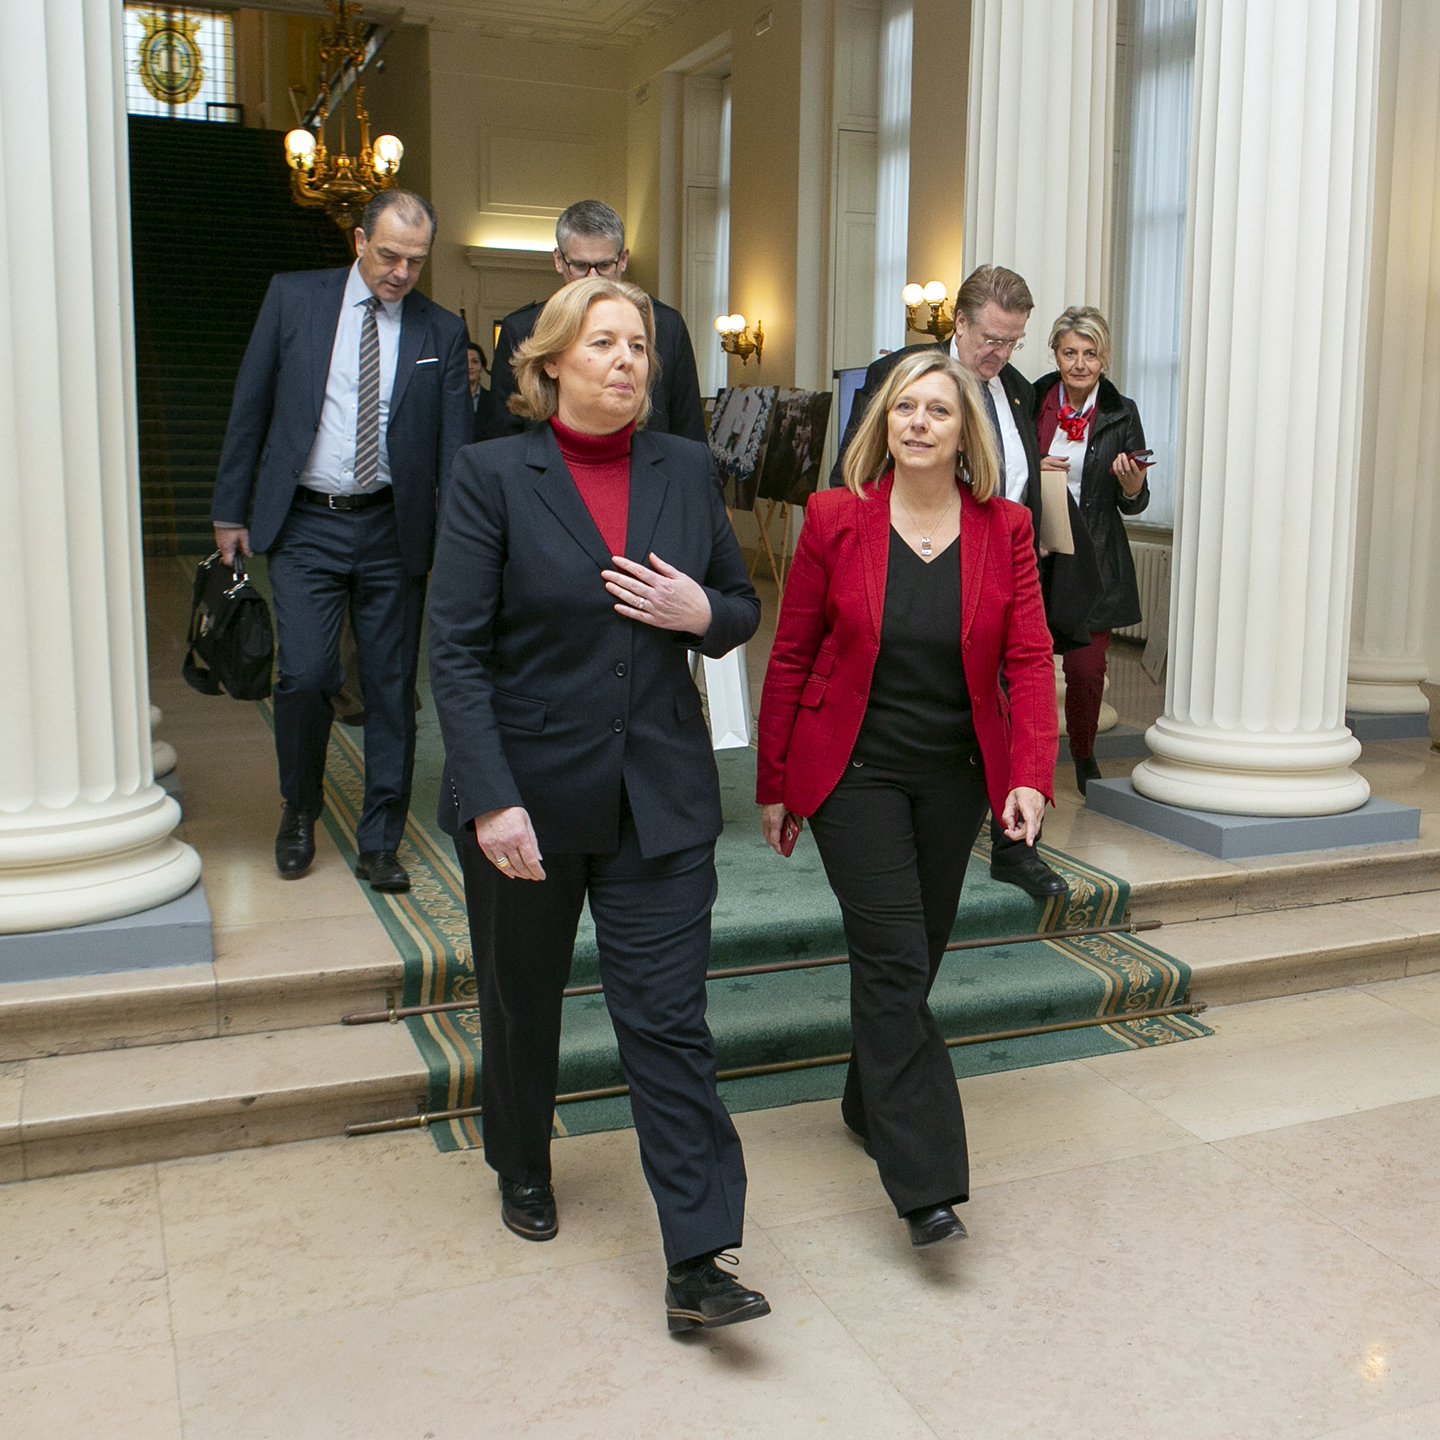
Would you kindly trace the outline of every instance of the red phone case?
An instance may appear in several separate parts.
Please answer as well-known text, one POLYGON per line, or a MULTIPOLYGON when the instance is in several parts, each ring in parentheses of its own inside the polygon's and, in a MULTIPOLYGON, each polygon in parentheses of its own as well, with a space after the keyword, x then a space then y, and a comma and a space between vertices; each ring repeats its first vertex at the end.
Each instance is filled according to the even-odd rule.
POLYGON ((787 811, 782 822, 780 834, 780 853, 786 857, 790 856, 798 839, 802 826, 801 821, 795 816, 787 811))

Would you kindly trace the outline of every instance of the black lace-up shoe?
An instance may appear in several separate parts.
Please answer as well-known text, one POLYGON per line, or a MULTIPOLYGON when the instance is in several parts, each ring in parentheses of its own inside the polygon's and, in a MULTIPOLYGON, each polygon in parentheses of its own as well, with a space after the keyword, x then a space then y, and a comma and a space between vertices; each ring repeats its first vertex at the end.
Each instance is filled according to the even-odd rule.
POLYGON ((507 1180, 502 1176, 496 1176, 502 1202, 501 1213, 502 1221, 511 1232, 524 1239, 541 1242, 553 1239, 558 1232, 558 1219, 553 1189, 550 1185, 524 1186, 507 1180))
POLYGON ((368 880, 373 890, 388 892, 400 892, 409 891, 411 882, 407 872, 400 863, 394 850, 378 850, 358 854, 355 870, 357 879, 368 880))
POLYGON ((934 1245, 953 1238, 964 1238, 968 1233, 950 1205, 940 1205, 920 1208, 906 1213, 904 1217, 909 1233, 912 1246, 919 1248, 934 1245))
POLYGON ((315 818, 286 802, 283 809, 281 823, 275 839, 275 859, 277 870, 282 878, 292 879, 302 877, 313 861, 315 853, 314 830, 315 818))
POLYGON ((717 1259, 729 1264, 738 1264, 737 1257, 717 1252, 680 1263, 668 1271, 665 1295, 668 1329, 673 1332, 733 1324, 770 1314, 770 1306, 762 1293, 747 1289, 715 1263, 717 1259))

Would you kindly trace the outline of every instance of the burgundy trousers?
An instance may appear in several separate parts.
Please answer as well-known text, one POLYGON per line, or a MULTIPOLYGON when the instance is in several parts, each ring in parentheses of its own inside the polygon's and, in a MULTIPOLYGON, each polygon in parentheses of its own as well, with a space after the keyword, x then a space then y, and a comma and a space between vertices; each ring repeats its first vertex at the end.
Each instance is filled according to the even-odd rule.
POLYGON ((1071 755, 1076 758, 1089 757, 1093 752, 1106 670, 1106 654, 1111 635, 1109 630, 1092 632, 1089 646, 1067 652, 1061 657, 1066 684, 1065 711, 1067 736, 1071 755))

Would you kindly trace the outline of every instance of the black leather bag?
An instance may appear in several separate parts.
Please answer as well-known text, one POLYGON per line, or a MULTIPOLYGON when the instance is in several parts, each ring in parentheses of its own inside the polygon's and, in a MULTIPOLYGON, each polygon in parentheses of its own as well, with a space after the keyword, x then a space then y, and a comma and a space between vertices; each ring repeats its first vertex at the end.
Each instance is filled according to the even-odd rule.
POLYGON ((251 583, 238 552, 233 566, 227 566, 218 550, 198 566, 193 584, 191 618, 182 672, 189 685, 207 695, 227 694, 241 700, 261 700, 271 695, 274 648, 273 630, 268 605, 251 583))

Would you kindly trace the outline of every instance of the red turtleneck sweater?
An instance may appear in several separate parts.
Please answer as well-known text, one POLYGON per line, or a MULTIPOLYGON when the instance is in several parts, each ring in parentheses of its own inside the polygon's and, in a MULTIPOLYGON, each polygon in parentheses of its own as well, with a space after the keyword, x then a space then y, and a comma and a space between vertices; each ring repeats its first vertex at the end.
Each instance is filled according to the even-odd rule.
POLYGON ((611 555, 623 555, 627 536, 631 438, 635 428, 633 422, 616 432, 605 435, 593 435, 573 430, 552 417, 550 422, 563 458, 580 494, 611 555))

